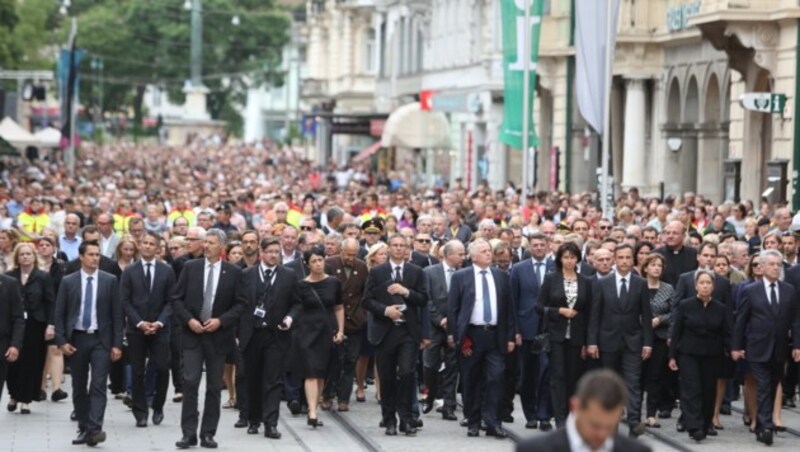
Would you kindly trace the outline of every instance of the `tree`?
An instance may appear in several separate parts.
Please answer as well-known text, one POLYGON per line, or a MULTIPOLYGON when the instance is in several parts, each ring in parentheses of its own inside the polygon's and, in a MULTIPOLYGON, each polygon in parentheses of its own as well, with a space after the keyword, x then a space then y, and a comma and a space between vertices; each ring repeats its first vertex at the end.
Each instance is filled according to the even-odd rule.
POLYGON ((20 49, 16 45, 12 37, 13 32, 19 21, 19 17, 16 10, 16 0, 0 0, 0 68, 16 67, 17 64, 21 57, 20 49))
MULTIPOLYGON (((182 102, 184 82, 189 78, 190 58, 190 12, 184 9, 180 1, 117 0, 97 2, 79 15, 78 45, 89 53, 83 71, 85 78, 92 57, 103 58, 107 85, 105 106, 118 107, 127 102, 131 103, 138 124, 142 116, 142 101, 146 85, 151 84, 166 88, 173 101, 182 102)), ((203 0, 203 82, 210 90, 208 101, 209 112, 214 119, 230 111, 231 102, 240 101, 247 87, 267 84, 280 86, 283 75, 280 70, 282 48, 289 42, 290 15, 268 0, 203 0), (234 16, 238 17, 238 26, 231 23, 234 16)))

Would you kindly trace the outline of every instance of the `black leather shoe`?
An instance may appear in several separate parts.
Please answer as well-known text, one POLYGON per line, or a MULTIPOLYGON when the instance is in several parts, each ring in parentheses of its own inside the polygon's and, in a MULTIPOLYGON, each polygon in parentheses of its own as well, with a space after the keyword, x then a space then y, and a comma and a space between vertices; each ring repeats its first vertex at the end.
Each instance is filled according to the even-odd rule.
POLYGON ((727 406, 722 406, 720 409, 720 414, 723 415, 731 415, 732 413, 731 407, 727 406))
POLYGON ((415 436, 417 433, 417 428, 412 425, 411 426, 401 423, 400 426, 399 430, 407 436, 415 436))
POLYGON ((53 402, 57 402, 66 399, 69 395, 64 391, 62 389, 58 389, 51 394, 51 399, 53 402))
POLYGON ((159 410, 160 411, 154 411, 152 415, 152 421, 154 425, 159 425, 163 422, 164 418, 164 416, 163 411, 159 410))
POLYGON ((543 432, 547 432, 551 430, 552 430, 552 424, 548 421, 541 421, 539 425, 539 429, 543 432))
POLYGON ((281 434, 277 429, 275 426, 269 426, 265 428, 264 436, 267 438, 274 439, 279 439, 281 438, 281 434))
POLYGON ((178 449, 187 449, 192 446, 196 446, 198 443, 197 436, 185 436, 175 443, 178 449))
POLYGON ((538 423, 536 420, 526 421, 525 428, 528 429, 537 429, 538 427, 538 423))
POLYGON ((468 427, 469 423, 468 424, 468 419, 464 418, 459 423, 460 426, 463 427, 468 427))
POLYGON ((74 439, 72 440, 72 444, 75 445, 82 445, 86 444, 86 437, 87 433, 83 430, 79 430, 78 432, 78 436, 74 439))
POLYGON ((426 399, 421 402, 421 409, 423 414, 426 414, 432 411, 434 405, 434 401, 433 397, 427 397, 426 399))
POLYGON ((413 419, 413 421, 412 426, 417 429, 421 429, 423 426, 424 425, 422 420, 418 418, 417 419, 413 419))
POLYGON ((502 416, 501 421, 504 423, 513 423, 514 421, 514 419, 512 415, 510 414, 506 414, 508 415, 502 416))
POLYGON ((756 436, 758 441, 763 443, 768 446, 773 444, 773 434, 772 430, 764 430, 756 436))
POLYGON ((243 428, 248 427, 248 421, 244 419, 238 419, 236 423, 234 425, 235 428, 243 428))
POLYGON ((503 429, 498 427, 499 428, 487 428, 486 432, 486 436, 493 437, 497 439, 506 439, 507 435, 503 429))
POLYGON ((468 434, 467 432, 468 437, 478 437, 479 435, 479 428, 477 427, 468 427, 468 434))
POLYGON ((106 440, 106 433, 102 431, 98 431, 91 433, 87 433, 86 438, 86 444, 91 447, 93 447, 106 440))
POLYGON ((457 416, 451 411, 443 411, 442 414, 442 419, 450 421, 454 421, 458 420, 457 416))
POLYGON ((698 442, 704 440, 706 437, 706 433, 701 430, 696 430, 690 433, 690 437, 694 440, 698 442))
POLYGON ((671 412, 666 410, 663 410, 658 413, 658 418, 661 419, 667 419, 671 418, 671 412))
POLYGON ((259 430, 258 425, 250 425, 247 430, 247 434, 258 434, 259 432, 259 430))
POLYGON ((288 407, 292 415, 299 415, 301 412, 301 406, 300 402, 296 400, 293 400, 288 402, 288 407))
POLYGON ((396 436, 397 434, 397 430, 396 426, 392 425, 389 425, 385 430, 385 435, 390 436, 396 436))
POLYGON ((716 436, 720 434, 716 432, 718 430, 713 427, 709 427, 707 431, 706 429, 706 436, 716 436))
POLYGON ((214 440, 213 436, 208 434, 203 436, 202 435, 200 442, 201 447, 206 448, 216 448, 218 447, 218 443, 214 440))
POLYGON ((147 420, 145 419, 137 419, 136 422, 136 427, 141 427, 139 428, 147 427, 147 420))

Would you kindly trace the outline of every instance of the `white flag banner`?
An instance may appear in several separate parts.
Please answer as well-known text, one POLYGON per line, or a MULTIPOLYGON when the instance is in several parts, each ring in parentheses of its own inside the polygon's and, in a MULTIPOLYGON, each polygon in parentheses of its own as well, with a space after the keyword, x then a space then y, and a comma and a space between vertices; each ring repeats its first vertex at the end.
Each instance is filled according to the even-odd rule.
POLYGON ((607 35, 606 30, 609 22, 607 14, 608 6, 607 2, 612 1, 612 9, 611 26, 613 31, 611 44, 612 50, 615 45, 620 0, 575 0, 575 15, 576 19, 575 30, 576 64, 576 91, 578 107, 582 116, 596 132, 602 134, 604 115, 608 113, 603 111, 605 90, 606 83, 611 82, 605 80, 605 55, 607 35))

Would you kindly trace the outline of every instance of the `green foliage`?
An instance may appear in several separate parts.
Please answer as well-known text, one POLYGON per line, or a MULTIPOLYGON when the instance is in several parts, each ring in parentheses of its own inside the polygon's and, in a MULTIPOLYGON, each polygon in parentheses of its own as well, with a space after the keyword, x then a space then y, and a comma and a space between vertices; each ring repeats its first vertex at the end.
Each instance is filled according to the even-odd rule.
POLYGON ((0 0, 0 67, 14 67, 21 58, 21 51, 12 38, 14 30, 19 21, 19 16, 16 7, 16 0, 0 0))

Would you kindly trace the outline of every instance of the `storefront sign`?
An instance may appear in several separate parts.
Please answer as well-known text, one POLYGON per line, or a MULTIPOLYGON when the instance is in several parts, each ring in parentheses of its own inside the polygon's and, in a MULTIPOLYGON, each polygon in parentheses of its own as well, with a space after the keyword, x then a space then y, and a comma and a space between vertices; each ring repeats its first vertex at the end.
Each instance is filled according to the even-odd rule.
POLYGON ((739 97, 740 104, 745 110, 776 114, 783 114, 787 98, 786 94, 776 93, 747 93, 739 97))
POLYGON ((681 31, 689 27, 689 19, 700 12, 701 0, 696 0, 692 2, 667 8, 666 16, 667 24, 667 30, 670 32, 674 32, 681 31))

